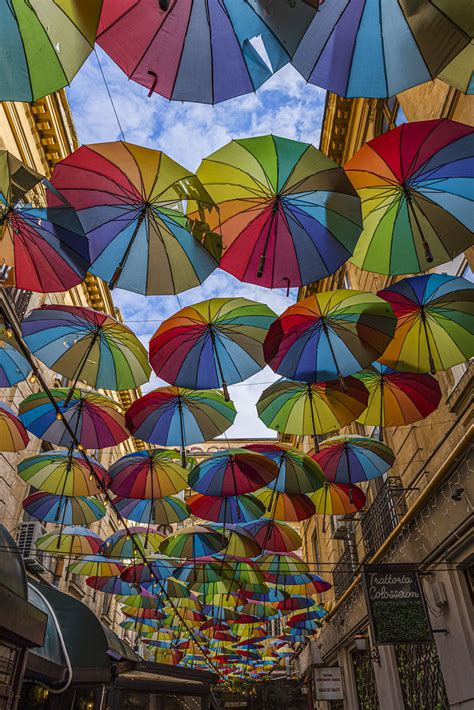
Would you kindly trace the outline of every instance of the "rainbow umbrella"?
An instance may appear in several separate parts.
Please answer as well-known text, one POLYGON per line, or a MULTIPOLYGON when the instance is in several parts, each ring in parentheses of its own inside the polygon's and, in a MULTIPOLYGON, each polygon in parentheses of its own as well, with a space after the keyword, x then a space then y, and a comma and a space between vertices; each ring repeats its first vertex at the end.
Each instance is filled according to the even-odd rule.
POLYGON ((118 625, 126 631, 130 631, 138 633, 149 631, 151 632, 157 630, 159 627, 159 621, 151 619, 146 620, 138 619, 129 619, 120 622, 118 625))
POLYGON ((50 552, 56 555, 76 556, 91 555, 96 555, 101 547, 102 540, 98 534, 86 528, 79 526, 66 526, 59 532, 49 532, 41 536, 35 541, 35 545, 38 550, 45 552, 50 552))
POLYGON ((87 449, 98 449, 115 446, 127 439, 130 435, 125 426, 125 420, 120 406, 112 399, 88 390, 59 388, 50 390, 49 394, 54 398, 57 408, 52 404, 48 395, 43 392, 33 393, 21 402, 19 409, 19 416, 26 428, 39 438, 54 444, 70 448, 73 444, 73 439, 66 429, 67 424, 81 445, 87 449))
POLYGON ((429 374, 419 373, 399 372, 376 361, 368 368, 354 375, 358 379, 363 382, 369 392, 369 398, 367 408, 358 419, 361 424, 380 427, 379 438, 383 438, 383 427, 404 426, 423 419, 436 410, 441 398, 441 391, 437 380, 429 374))
POLYGON ((105 557, 99 554, 88 556, 73 562, 68 567, 68 572, 79 575, 108 577, 115 576, 119 576, 125 568, 125 564, 118 560, 105 557))
POLYGON ((189 476, 189 483, 190 487, 202 494, 210 496, 236 496, 254 491, 266 485, 275 479, 278 474, 278 467, 271 459, 258 453, 248 451, 244 449, 228 449, 227 451, 213 454, 193 468, 189 476))
POLYGON ((209 389, 222 387, 227 402, 229 398, 227 385, 243 381, 264 368, 263 342, 270 326, 277 316, 266 305, 243 298, 214 298, 184 308, 163 322, 149 342, 150 361, 156 374, 164 380, 180 387, 188 387, 192 389, 209 389))
POLYGON ((113 501, 113 506, 124 518, 140 523, 145 523, 151 525, 168 525, 184 521, 191 515, 186 502, 175 496, 169 496, 164 498, 146 499, 142 500, 131 498, 116 497, 113 501))
MULTIPOLYGON (((141 397, 132 403, 126 414, 127 428, 135 437, 147 442, 164 446, 180 446, 184 454, 187 445, 208 441, 225 432, 235 420, 236 411, 232 402, 226 400, 219 390, 206 390, 198 391, 174 387, 162 387, 141 397)), ((183 465, 186 465, 184 457, 183 465)))
POLYGON ((216 4, 209 0, 202 2, 173 3, 168 1, 143 0, 118 7, 113 0, 105 0, 98 33, 98 43, 128 76, 149 90, 149 97, 154 91, 168 99, 213 104, 255 91, 276 71, 289 62, 304 32, 315 13, 315 9, 302 1, 291 7, 286 4, 264 6, 259 2, 246 3, 241 0, 224 0, 216 4), (263 44, 262 48, 255 42, 256 38, 263 44))
POLYGON ((176 649, 161 649, 157 648, 152 654, 152 658, 153 662, 177 666, 183 658, 183 653, 176 649))
MULTIPOLYGON (((124 142, 84 145, 56 165, 51 179, 54 186, 64 194, 76 210, 83 227, 89 238, 92 265, 90 271, 109 283, 110 288, 117 287, 146 295, 175 294, 199 285, 218 265, 220 254, 220 243, 207 229, 198 240, 188 229, 184 212, 185 202, 192 197, 198 202, 201 224, 207 223, 204 208, 210 209, 214 204, 195 175, 162 152, 124 142)), ((54 194, 48 202, 55 205, 54 194)))
POLYGON ((46 492, 61 496, 93 496, 101 492, 107 481, 107 472, 100 464, 89 457, 86 461, 83 455, 77 452, 69 452, 52 450, 24 459, 17 465, 17 471, 21 478, 31 486, 46 492), (95 475, 91 477, 91 467, 95 475))
POLYGON ((143 588, 146 590, 152 590, 152 593, 165 594, 167 598, 178 599, 183 599, 189 597, 191 593, 187 585, 178 580, 174 576, 160 581, 159 585, 155 582, 142 582, 143 588))
POLYGON ((387 98, 435 78, 442 70, 469 42, 469 37, 434 3, 401 3, 396 0, 384 0, 374 3, 369 0, 335 0, 320 5, 317 15, 308 29, 293 58, 294 65, 307 81, 342 96, 348 97, 387 98))
POLYGON ((268 427, 284 433, 307 435, 312 435, 316 442, 316 436, 340 429, 355 421, 366 410, 369 394, 364 384, 354 377, 350 376, 344 379, 343 388, 338 380, 314 384, 281 380, 277 381, 264 390, 257 403, 258 416, 268 427))
POLYGON ((366 498, 364 492, 350 481, 348 484, 340 483, 336 484, 328 481, 325 485, 323 489, 312 494, 310 496, 315 505, 316 513, 323 515, 323 533, 326 529, 326 515, 351 515, 356 513, 365 506, 366 498))
POLYGON ((262 517, 265 511, 263 506, 259 500, 250 494, 233 496, 218 497, 199 494, 195 494, 186 500, 192 514, 199 518, 225 524, 234 524, 245 523, 256 520, 262 517))
POLYGON ((165 536, 157 530, 148 526, 135 526, 125 529, 121 529, 108 536, 104 542, 101 549, 101 554, 110 558, 125 558, 150 557, 159 551, 159 547, 165 536))
POLYGON ((217 582, 229 580, 232 578, 232 570, 228 562, 217 560, 213 557, 203 557, 183 564, 175 570, 174 578, 189 585, 211 585, 217 582))
POLYGON ((226 555, 227 558, 247 559, 258 556, 261 552, 261 548, 246 530, 242 526, 229 524, 225 526, 219 523, 209 523, 206 527, 215 530, 225 536, 227 540, 226 555))
POLYGON ((317 603, 311 597, 307 597, 300 595, 294 595, 296 596, 289 597, 277 603, 276 608, 280 611, 285 613, 289 613, 306 609, 313 607, 317 603))
POLYGON ((274 461, 278 466, 278 477, 269 487, 275 491, 293 494, 303 494, 316 490, 324 484, 324 476, 319 466, 303 452, 293 447, 280 443, 278 444, 248 444, 245 449, 262 454, 274 461))
POLYGON ((364 270, 393 275, 422 272, 453 259, 472 245, 474 225, 474 199, 472 195, 471 182, 474 166, 474 128, 446 119, 440 119, 403 124, 365 144, 344 167, 361 198, 364 221, 364 228, 351 261, 364 270))
POLYGON ((321 619, 324 617, 315 612, 306 612, 294 616, 286 621, 287 626, 293 629, 304 630, 315 630, 321 627, 321 619))
POLYGON ((315 513, 314 505, 307 495, 289 494, 276 491, 271 487, 259 489, 254 495, 262 502, 265 508, 264 517, 272 519, 281 520, 289 522, 299 522, 312 517, 315 513))
POLYGON ((188 472, 174 461, 175 452, 165 450, 151 449, 127 454, 115 462, 109 469, 110 483, 110 488, 116 495, 129 498, 153 500, 157 498, 164 498, 178 493, 188 487, 188 472))
POLYGON ((5 452, 16 452, 25 448, 29 442, 29 438, 21 420, 14 413, 6 403, 0 401, 0 451, 5 452))
POLYGON ((275 520, 261 520, 245 525, 247 529, 264 551, 269 552, 291 552, 299 549, 302 545, 302 539, 295 529, 283 522, 275 520))
POLYGON ((262 555, 259 561, 259 567, 263 573, 266 580, 272 584, 286 586, 287 584, 304 583, 310 580, 310 573, 308 565, 296 555, 291 553, 279 553, 273 552, 262 555))
POLYGON ((394 334, 396 323, 391 306, 382 298, 368 292, 345 289, 321 292, 304 299, 289 307, 270 327, 264 345, 265 359, 272 369, 289 379, 307 382, 322 382, 339 378, 343 388, 342 378, 360 370, 378 358, 385 350, 394 334))
POLYGON ((222 551, 227 545, 227 541, 225 537, 216 531, 204 526, 189 526, 182 529, 166 538, 160 545, 160 551, 164 554, 173 557, 196 560, 196 559, 210 555, 214 555, 222 551))
POLYGON ((333 586, 328 582, 324 580, 316 574, 311 573, 307 575, 306 581, 302 581, 286 585, 285 590, 289 595, 302 594, 320 594, 330 589, 333 586))
MULTIPOLYGON (((351 435, 341 435, 324 440, 319 446, 318 452, 314 450, 309 453, 320 465, 326 477, 330 482, 338 484, 346 484, 350 486, 354 483, 369 481, 382 476, 388 472, 394 463, 395 457, 393 451, 385 444, 370 437, 351 435)), ((312 500, 316 503, 315 497, 311 496, 312 500)))
POLYGON ((38 491, 25 498, 22 504, 25 511, 32 517, 50 523, 56 523, 59 521, 63 521, 65 525, 75 525, 86 526, 104 517, 106 513, 105 505, 97 498, 93 497, 66 497, 38 491))
POLYGON ((429 274, 405 279, 379 292, 380 296, 389 302, 398 320, 393 340, 380 358, 381 363, 398 370, 433 374, 439 370, 444 370, 467 361, 474 356, 474 317, 473 312, 474 284, 461 277, 438 274, 429 274))
POLYGON ((13 331, 0 321, 0 388, 8 388, 26 379, 32 368, 30 364, 21 351, 19 346, 14 339, 13 331))
MULTIPOLYGON (((362 228, 360 201, 344 170, 312 145, 271 135, 231 141, 204 159, 196 173, 220 210, 209 217, 210 227, 222 235, 224 251, 220 267, 242 281, 261 285, 269 288, 301 286, 329 276, 348 260, 353 252, 362 228)), ((192 220, 196 208, 191 201, 188 212, 192 220)))
POLYGON ((120 611, 127 617, 133 619, 137 621, 145 621, 145 623, 150 620, 160 621, 166 617, 166 615, 162 610, 158 609, 141 609, 134 607, 129 607, 124 605, 120 607, 120 611))
POLYGON ((175 566, 174 562, 164 555, 159 554, 155 554, 147 560, 147 564, 143 563, 134 563, 126 567, 120 575, 122 580, 130 584, 141 585, 142 583, 159 582, 173 576, 175 566))
POLYGON ((155 609, 162 608, 163 602, 151 593, 144 591, 142 594, 122 595, 117 596, 117 601, 122 604, 128 607, 134 607, 140 609, 155 609))
POLYGON ((84 307, 60 305, 45 305, 40 308, 32 310, 22 323, 22 331, 26 343, 35 356, 50 368, 73 381, 72 391, 79 379, 92 387, 113 390, 133 389, 147 382, 151 372, 144 347, 128 327, 106 314, 84 307))
POLYGON ((119 577, 113 577, 93 576, 86 579, 86 584, 93 589, 107 594, 122 595, 127 595, 136 594, 140 592, 140 588, 138 585, 125 582, 119 577))

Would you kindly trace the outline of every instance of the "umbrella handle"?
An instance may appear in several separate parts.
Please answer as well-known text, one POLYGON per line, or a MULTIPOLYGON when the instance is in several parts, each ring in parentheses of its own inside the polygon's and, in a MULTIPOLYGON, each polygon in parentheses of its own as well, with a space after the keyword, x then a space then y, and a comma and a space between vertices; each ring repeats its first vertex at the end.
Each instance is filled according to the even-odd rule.
MULTIPOLYGON (((147 73, 149 75, 153 78, 153 81, 148 93, 147 96, 149 98, 152 96, 158 81, 158 77, 156 73, 154 71, 148 70, 147 73)), ((160 0, 160 8, 162 2, 166 2, 166 0, 160 0)))

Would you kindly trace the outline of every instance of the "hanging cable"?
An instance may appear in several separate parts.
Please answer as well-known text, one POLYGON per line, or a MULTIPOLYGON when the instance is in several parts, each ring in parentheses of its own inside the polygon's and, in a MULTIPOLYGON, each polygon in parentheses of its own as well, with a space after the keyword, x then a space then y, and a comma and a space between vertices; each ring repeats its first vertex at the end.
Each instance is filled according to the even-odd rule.
POLYGON ((104 72, 96 49, 94 47, 94 52, 101 75, 112 107, 122 140, 125 142, 125 136, 112 96, 106 77, 104 72))

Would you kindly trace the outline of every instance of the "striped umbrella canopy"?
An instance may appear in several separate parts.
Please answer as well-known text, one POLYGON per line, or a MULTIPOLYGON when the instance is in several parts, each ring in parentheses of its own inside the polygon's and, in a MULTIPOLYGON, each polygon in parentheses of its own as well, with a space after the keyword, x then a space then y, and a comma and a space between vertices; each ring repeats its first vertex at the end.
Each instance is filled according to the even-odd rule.
POLYGON ((293 447, 281 443, 277 444, 251 444, 244 447, 248 450, 263 454, 275 462, 278 466, 278 478, 268 487, 275 491, 293 494, 302 494, 316 490, 324 484, 324 477, 318 464, 314 465, 314 461, 303 452, 293 447))
POLYGON ((376 361, 368 368, 354 375, 358 379, 363 382, 369 392, 368 407, 357 420, 364 425, 381 427, 379 437, 383 437, 383 427, 403 426, 424 419, 437 409, 441 399, 441 389, 436 379, 428 373, 413 373, 397 371, 376 361))
POLYGON ((264 390, 257 403, 258 417, 270 428, 285 433, 316 436, 338 430, 348 425, 361 416, 367 406, 369 394, 363 383, 354 377, 350 376, 345 378, 342 387, 339 380, 311 384, 309 383, 280 380, 274 383, 264 390))
POLYGON ((305 630, 315 630, 321 627, 321 616, 315 612, 307 612, 305 613, 299 614, 292 617, 286 621, 287 626, 294 629, 305 630))
POLYGON ((332 483, 328 481, 322 490, 309 495, 316 506, 316 513, 325 515, 349 515, 357 513, 366 504, 366 497, 362 489, 351 483, 347 484, 341 483, 332 483))
POLYGON ((278 586, 293 583, 306 580, 310 581, 309 575, 310 571, 308 566, 303 560, 293 553, 280 553, 273 552, 262 555, 259 561, 259 566, 267 581, 278 586))
POLYGON ((24 356, 14 338, 13 331, 0 321, 0 388, 8 388, 26 379, 32 367, 24 356))
MULTIPOLYGON (((362 228, 360 204, 357 194, 342 168, 310 144, 270 135, 232 141, 204 159, 198 170, 197 175, 219 207, 219 211, 210 216, 210 226, 222 235, 224 251, 220 266, 240 280, 272 288, 300 286, 327 277, 339 268, 352 255, 362 228)), ((187 209, 191 218, 198 216, 195 205, 191 202, 187 209)))
POLYGON ((276 315, 268 306, 243 298, 214 298, 184 308, 163 322, 149 342, 150 361, 156 374, 167 382, 180 387, 199 389, 223 388, 225 399, 229 400, 227 385, 241 382, 261 370, 265 365, 263 342, 276 315))
MULTIPOLYGON (((326 477, 330 482, 338 484, 350 484, 369 481, 382 476, 389 471, 393 464, 395 459, 392 449, 383 443, 369 437, 353 435, 340 435, 324 440, 319 446, 319 451, 313 450, 309 453, 320 465, 326 477)), ((313 496, 312 501, 316 502, 313 496)))
POLYGON ((454 22, 470 37, 471 41, 443 70, 439 76, 443 81, 449 83, 460 91, 472 95, 474 92, 474 74, 473 70, 474 64, 474 25, 472 9, 470 0, 460 0, 454 4, 448 0, 432 0, 433 4, 437 7, 454 22))
POLYGON ((107 480, 107 472, 100 464, 90 458, 86 460, 84 456, 78 452, 71 452, 51 450, 24 459, 17 465, 17 472, 26 483, 40 490, 60 496, 91 496, 96 495, 102 491, 100 480, 105 487, 107 480), (95 472, 91 480, 91 469, 95 472))
POLYGON ((279 602, 277 604, 276 608, 280 611, 285 613, 289 613, 301 610, 310 608, 316 605, 316 602, 311 597, 307 597, 300 595, 295 595, 279 602))
POLYGON ((473 244, 474 216, 474 200, 470 186, 474 167, 474 128, 446 119, 440 119, 403 124, 365 144, 344 167, 361 198, 364 227, 351 261, 360 268, 385 274, 399 274, 418 273, 450 261, 473 244))
POLYGON ((276 71, 289 62, 315 12, 309 4, 299 0, 290 7, 286 3, 266 6, 256 1, 231 0, 178 3, 143 0, 118 6, 113 0, 105 0, 98 33, 98 43, 130 78, 149 90, 149 95, 156 92, 168 99, 213 104, 255 91, 276 71), (255 42, 257 37, 263 46, 255 42))
POLYGON ((110 483, 110 490, 117 495, 129 498, 153 500, 157 498, 164 498, 178 493, 188 487, 188 472, 175 461, 175 452, 165 450, 151 449, 142 451, 133 452, 118 459, 109 469, 110 483))
POLYGON ((275 479, 278 474, 278 468, 275 462, 259 453, 251 452, 244 449, 229 449, 224 452, 219 452, 210 456, 194 467, 189 476, 189 485, 198 492, 209 496, 235 496, 252 492, 268 484, 275 479))
POLYGON ((151 372, 144 347, 128 327, 109 315, 85 307, 61 305, 44 305, 40 308, 32 310, 22 323, 22 332, 26 343, 35 356, 48 367, 73 381, 73 387, 80 380, 95 388, 114 390, 134 389, 148 381, 151 372))
POLYGON ((398 370, 433 374, 437 371, 444 370, 467 361, 474 356, 474 284, 465 278, 440 274, 428 274, 404 279, 379 292, 380 296, 389 302, 397 318, 397 325, 393 339, 380 359, 383 364, 398 370))
POLYGON ((192 514, 199 518, 225 524, 234 524, 245 523, 256 520, 262 517, 264 513, 264 508, 261 502, 256 498, 250 494, 233 496, 218 497, 199 494, 195 494, 186 500, 192 514))
POLYGON ((3 38, 0 50, 0 101, 12 101, 31 102, 69 85, 93 48, 102 7, 102 0, 90 0, 86 3, 76 2, 58 2, 54 0, 43 0, 39 3, 21 0, 12 2, 2 2, 0 6, 0 22, 3 38))
MULTIPOLYGON (((187 222, 183 212, 186 200, 192 197, 197 201, 202 225, 206 224, 205 208, 210 209, 214 204, 195 175, 162 152, 122 141, 82 146, 56 165, 51 179, 56 189, 65 195, 75 209, 90 242, 91 272, 108 282, 110 287, 117 287, 146 295, 175 294, 199 285, 218 267, 220 255, 220 240, 206 230, 198 240, 187 228, 187 222)), ((51 206, 56 204, 54 193, 48 201, 51 206)))
POLYGON ((86 579, 86 584, 93 589, 107 594, 122 595, 138 594, 140 592, 140 588, 138 585, 125 582, 119 577, 92 576, 86 579))
POLYGON ((167 598, 178 599, 184 599, 190 596, 191 592, 187 585, 178 580, 173 576, 159 582, 159 584, 153 581, 149 582, 143 581, 142 585, 145 590, 150 590, 150 593, 159 594, 164 594, 167 598))
POLYGON ((75 525, 86 526, 104 517, 106 513, 106 507, 97 497, 68 497, 47 493, 42 491, 38 491, 25 498, 22 504, 25 511, 32 517, 50 523, 57 523, 61 521, 66 525, 75 525))
POLYGON ((190 511, 186 502, 175 496, 169 496, 164 498, 146 499, 142 500, 130 498, 117 497, 113 499, 114 508, 125 518, 132 521, 149 525, 168 525, 184 521, 191 515, 190 511))
POLYGON ((208 441, 225 432, 235 420, 236 412, 233 402, 227 401, 219 390, 204 390, 198 391, 176 387, 161 387, 141 397, 132 403, 126 414, 127 427, 135 437, 147 442, 164 446, 180 446, 184 452, 187 445, 208 441))
POLYGON ((394 334, 396 323, 392 309, 386 301, 372 293, 347 289, 321 292, 304 299, 287 308, 270 327, 264 345, 265 359, 272 369, 287 378, 311 383, 322 382, 339 378, 343 387, 342 378, 360 370, 378 358, 385 350, 394 334))
POLYGON ((374 3, 369 0, 334 0, 320 5, 317 15, 308 29, 293 58, 294 65, 307 81, 342 96, 348 97, 387 98, 435 78, 452 59, 469 44, 469 37, 434 2, 422 3, 401 3, 396 0, 384 0, 374 3))
POLYGON ((330 583, 324 580, 316 574, 310 573, 307 580, 305 581, 286 585, 285 590, 289 595, 308 594, 319 594, 329 590, 332 586, 330 583))
POLYGON ((173 557, 189 559, 195 560, 208 555, 214 555, 222 551, 227 545, 227 541, 225 537, 216 531, 204 526, 190 526, 181 529, 177 532, 167 537, 160 545, 160 551, 164 554, 173 557))
POLYGON ((228 561, 224 561, 218 560, 213 557, 203 557, 184 563, 175 570, 174 577, 180 581, 192 586, 198 584, 209 585, 218 582, 232 579, 232 569, 228 561))
POLYGON ((263 550, 269 552, 291 552, 299 549, 302 545, 302 539, 296 530, 289 525, 281 521, 273 520, 261 520, 246 525, 246 528, 256 540, 263 550))
POLYGON ((68 565, 68 572, 79 575, 108 577, 119 576, 126 566, 119 560, 106 557, 100 555, 91 555, 75 561, 68 565))
POLYGON ((129 607, 124 605, 120 607, 120 609, 124 616, 135 620, 140 621, 144 620, 146 622, 151 619, 151 620, 160 621, 166 617, 166 615, 163 610, 157 609, 141 609, 134 607, 129 607))
POLYGON ((261 553, 261 548, 252 536, 240 525, 229 524, 224 527, 221 523, 211 523, 206 526, 225 536, 227 540, 226 555, 227 558, 245 559, 256 557, 261 553))
POLYGON ((76 388, 71 391, 65 388, 54 388, 48 392, 55 400, 57 407, 53 406, 48 395, 43 392, 33 393, 21 402, 19 409, 19 416, 26 428, 39 438, 54 444, 69 448, 74 444, 73 439, 66 429, 67 424, 81 445, 87 449, 98 449, 115 446, 127 439, 130 435, 125 426, 125 420, 120 405, 110 398, 93 391, 76 388))
POLYGON ((147 583, 156 581, 159 582, 173 576, 175 567, 175 563, 166 556, 159 554, 155 554, 147 560, 147 564, 143 563, 134 563, 126 567, 120 575, 122 580, 131 584, 141 585, 142 582, 147 583))
POLYGON ((293 494, 283 493, 276 491, 270 486, 261 489, 254 494, 261 501, 265 508, 264 517, 279 520, 283 520, 289 522, 300 522, 309 518, 315 514, 315 510, 314 505, 309 497, 303 494, 293 494))
POLYGON ((131 631, 142 634, 141 633, 149 631, 151 632, 157 630, 159 627, 159 621, 151 619, 127 619, 119 623, 119 626, 126 631, 131 631))
POLYGON ((163 649, 157 648, 152 654, 152 660, 157 663, 159 663, 177 666, 183 657, 183 652, 176 649, 163 649))
POLYGON ((144 556, 149 557, 158 552, 160 544, 166 537, 157 530, 148 526, 133 526, 126 529, 120 529, 108 536, 104 542, 101 549, 101 554, 110 558, 135 558, 144 556))
POLYGON ((142 593, 129 595, 117 595, 117 601, 127 607, 134 607, 140 609, 158 609, 163 607, 164 602, 151 593, 143 591, 142 593))
POLYGON ((5 402, 0 402, 0 451, 5 452, 16 452, 25 448, 29 442, 29 437, 21 420, 15 414, 9 406, 5 402))
POLYGON ((66 526, 59 532, 49 532, 41 536, 35 542, 36 549, 46 552, 50 552, 56 555, 66 555, 70 557, 78 555, 96 555, 98 552, 102 543, 101 537, 96 533, 86 528, 79 526, 66 526))

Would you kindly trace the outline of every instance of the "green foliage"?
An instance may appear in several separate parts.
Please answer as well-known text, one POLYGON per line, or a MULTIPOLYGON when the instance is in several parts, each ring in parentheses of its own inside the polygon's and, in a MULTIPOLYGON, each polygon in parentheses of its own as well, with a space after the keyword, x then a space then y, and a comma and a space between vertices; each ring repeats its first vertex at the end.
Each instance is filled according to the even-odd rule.
POLYGON ((405 600, 403 601, 374 601, 372 606, 373 610, 373 617, 376 634, 376 642, 381 643, 411 643, 431 640, 430 630, 426 619, 424 607, 421 600, 405 600))

